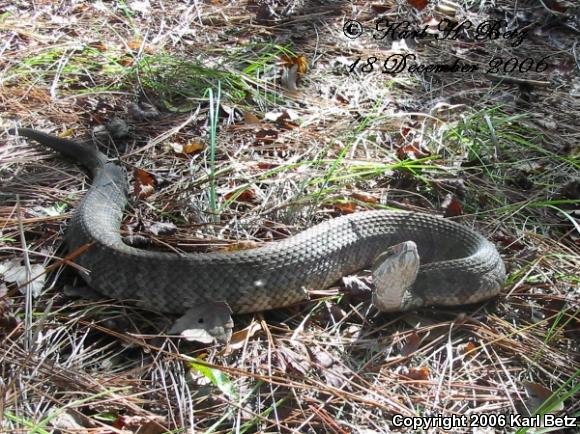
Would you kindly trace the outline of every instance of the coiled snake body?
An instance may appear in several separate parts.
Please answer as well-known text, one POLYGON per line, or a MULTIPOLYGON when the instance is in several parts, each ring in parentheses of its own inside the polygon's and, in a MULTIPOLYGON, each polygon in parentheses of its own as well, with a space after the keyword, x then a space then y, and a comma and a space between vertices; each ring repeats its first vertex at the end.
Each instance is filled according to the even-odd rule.
POLYGON ((93 177, 92 185, 78 206, 67 230, 66 242, 71 252, 90 243, 89 248, 75 260, 88 272, 82 276, 91 287, 113 298, 134 300, 157 311, 180 313, 205 302, 225 301, 235 313, 255 312, 289 305, 308 298, 305 289, 319 289, 327 287, 343 276, 369 266, 387 247, 409 240, 416 242, 421 259, 421 266, 414 283, 399 306, 400 310, 435 304, 446 305, 474 303, 496 295, 505 281, 505 266, 495 247, 481 235, 457 223, 430 215, 411 212, 369 211, 347 215, 326 221, 289 238, 259 248, 228 253, 197 253, 180 255, 174 253, 143 250, 126 245, 120 235, 121 216, 127 203, 128 185, 125 171, 97 150, 85 145, 26 128, 9 131, 33 139, 75 160, 88 168, 93 177))

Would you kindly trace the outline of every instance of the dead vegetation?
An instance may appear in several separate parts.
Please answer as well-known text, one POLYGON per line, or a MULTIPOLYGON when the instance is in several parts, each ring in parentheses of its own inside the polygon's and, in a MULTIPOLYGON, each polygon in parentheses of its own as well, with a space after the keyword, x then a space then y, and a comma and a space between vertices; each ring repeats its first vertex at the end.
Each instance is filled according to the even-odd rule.
MULTIPOLYGON (((392 426, 392 416, 539 414, 578 415, 578 336, 579 252, 578 96, 578 10, 567 1, 521 2, 436 2, 419 11, 422 1, 352 2, 184 2, 173 0, 162 2, 14 2, 0 5, 0 127, 28 126, 62 135, 90 138, 130 170, 133 202, 123 226, 124 234, 151 248, 190 251, 241 248, 280 239, 333 216, 372 208, 396 208, 441 214, 478 229, 498 245, 511 274, 500 298, 477 305, 378 316, 368 308, 368 295, 339 285, 313 294, 312 301, 291 308, 238 317, 231 345, 195 345, 166 335, 173 319, 114 301, 70 298, 81 283, 63 266, 62 231, 89 182, 80 169, 42 149, 2 133, 0 140, 0 264, 4 282, 0 289, 0 423, 6 433, 299 432, 368 433, 406 430, 392 426), (504 18, 512 29, 529 29, 520 46, 507 39, 473 41, 470 30, 457 40, 347 38, 342 29, 348 18, 372 27, 378 19, 400 20, 404 17, 418 26, 448 18, 475 22, 504 18), (450 72, 385 74, 373 67, 393 53, 413 53, 420 64, 452 64, 456 59, 479 67, 475 73, 450 72), (493 56, 547 62, 547 71, 485 72, 493 56), (16 287, 30 289, 25 297, 16 287)), ((492 421, 479 432, 517 432, 492 421)))

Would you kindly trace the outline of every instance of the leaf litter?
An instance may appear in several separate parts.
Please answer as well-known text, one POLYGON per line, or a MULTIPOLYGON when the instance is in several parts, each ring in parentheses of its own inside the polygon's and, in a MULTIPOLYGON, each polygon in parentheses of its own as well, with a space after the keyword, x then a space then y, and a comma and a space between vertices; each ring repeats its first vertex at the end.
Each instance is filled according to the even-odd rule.
MULTIPOLYGON (((256 243, 283 238, 331 216, 368 209, 392 207, 443 214, 474 227, 499 244, 511 274, 502 297, 483 305, 369 316, 366 297, 334 288, 316 291, 312 301, 293 307, 236 319, 229 353, 220 345, 171 339, 159 334, 166 317, 117 301, 63 300, 58 288, 38 297, 30 326, 8 319, 24 317, 24 300, 9 281, 2 297, 0 368, 7 381, 4 423, 14 432, 40 422, 46 408, 72 408, 100 427, 135 432, 154 421, 166 430, 304 432, 384 432, 392 415, 444 414, 532 410, 558 390, 554 412, 577 414, 579 403, 569 397, 577 389, 578 319, 578 266, 577 195, 574 187, 577 126, 575 63, 569 47, 574 5, 564 1, 521 7, 500 0, 494 10, 465 2, 385 2, 374 6, 355 1, 349 10, 323 4, 292 7, 281 1, 223 8, 219 1, 193 5, 173 2, 161 12, 149 15, 146 2, 137 2, 127 15, 117 4, 36 5, 44 14, 9 4, 1 24, 13 30, 4 47, 3 84, 0 108, 7 116, 46 131, 81 130, 117 119, 127 120, 129 134, 116 140, 108 155, 145 172, 135 176, 135 196, 147 196, 130 207, 123 229, 134 223, 174 249, 203 252, 238 243, 256 243), (344 73, 356 57, 385 51, 365 40, 342 41, 341 22, 355 10, 362 21, 402 11, 422 24, 443 18, 507 17, 510 22, 537 23, 529 42, 537 53, 555 55, 553 75, 502 81, 477 75, 468 81, 441 75, 426 85, 421 76, 374 77, 344 73), (197 53, 205 66, 218 64, 249 81, 231 89, 218 130, 215 166, 211 171, 206 108, 202 93, 183 93, 204 79, 212 87, 212 77, 149 69, 152 57, 165 51, 180 59, 197 53), (89 47, 101 56, 92 65, 84 50, 53 52, 55 43, 73 39, 76 47, 90 33, 89 47), (203 36, 239 50, 233 60, 201 40, 203 36), (43 336, 32 352, 25 351, 24 326, 43 336), (165 133, 179 147, 150 145, 165 133), (201 111, 194 117, 176 110, 185 102, 201 111), (134 334, 114 330, 110 322, 121 319, 134 334), (137 88, 127 87, 130 68, 139 72, 137 88), (165 93, 163 78, 181 93, 165 93), (215 208, 208 201, 210 189, 217 191, 215 208), (294 53, 277 50, 288 40, 294 53), (552 79, 561 80, 559 88, 546 88, 552 79), (71 16, 85 24, 72 27, 71 16), (313 22, 324 24, 312 34, 313 22), (170 94, 180 101, 163 101, 170 94)), ((3 136, 9 150, 19 149, 18 159, 0 153, 0 176, 3 185, 1 262, 20 266, 22 248, 11 195, 20 194, 25 212, 21 222, 33 257, 46 248, 54 256, 62 239, 57 227, 67 218, 55 204, 76 204, 87 186, 79 170, 39 149, 3 136), (55 213, 34 213, 43 208, 55 213)), ((443 56, 463 56, 472 46, 459 41, 435 50, 411 39, 397 49, 421 55, 422 62, 441 62, 443 56)), ((501 51, 517 57, 519 52, 502 41, 478 44, 472 53, 482 56, 501 51)))

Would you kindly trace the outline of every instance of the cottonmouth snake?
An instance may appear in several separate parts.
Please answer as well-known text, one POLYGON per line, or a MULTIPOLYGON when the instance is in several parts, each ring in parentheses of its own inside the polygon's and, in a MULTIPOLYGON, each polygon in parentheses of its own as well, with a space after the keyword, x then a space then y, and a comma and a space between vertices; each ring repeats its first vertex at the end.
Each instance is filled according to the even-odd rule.
POLYGON ((422 262, 416 280, 399 307, 403 310, 429 305, 449 305, 473 303, 496 295, 505 281, 505 266, 495 247, 481 235, 462 225, 435 216, 413 212, 369 211, 351 214, 329 220, 288 238, 259 248, 227 253, 205 253, 179 254, 138 249, 124 244, 120 234, 122 215, 127 203, 128 185, 125 171, 96 149, 70 140, 59 138, 31 129, 11 129, 10 134, 18 134, 34 140, 72 158, 87 168, 93 177, 92 185, 78 206, 68 227, 65 241, 71 252, 90 243, 89 248, 75 260, 88 272, 82 276, 91 287, 113 298, 134 300, 157 311, 181 313, 193 306, 212 301, 226 301, 234 313, 256 312, 289 305, 307 298, 305 290, 326 288, 343 276, 369 266, 386 247, 408 240, 415 240, 422 262))

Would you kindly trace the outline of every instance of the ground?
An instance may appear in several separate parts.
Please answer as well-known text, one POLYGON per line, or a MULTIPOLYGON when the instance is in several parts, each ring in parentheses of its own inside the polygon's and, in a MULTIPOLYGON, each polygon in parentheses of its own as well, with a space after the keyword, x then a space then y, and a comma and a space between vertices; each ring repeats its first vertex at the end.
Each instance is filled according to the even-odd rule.
POLYGON ((437 426, 408 427, 405 423, 456 423, 451 432, 526 432, 529 415, 551 415, 559 421, 579 415, 578 309, 580 253, 578 142, 579 57, 577 44, 580 22, 578 7, 571 1, 516 2, 494 1, 319 1, 134 1, 92 2, 46 1, 0 3, 0 182, 0 271, 4 277, 0 292, 0 425, 6 433, 317 432, 349 433, 440 432, 437 426), (5 133, 13 126, 29 126, 61 136, 98 143, 100 149, 128 169, 132 189, 122 233, 149 248, 180 251, 237 250, 284 238, 325 219, 369 209, 401 209, 442 215, 480 231, 498 247, 510 274, 500 296, 479 305, 378 315, 369 305, 369 294, 342 283, 312 291, 312 300, 289 308, 237 317, 229 345, 192 343, 167 334, 174 317, 144 310, 123 301, 89 298, 61 247, 67 222, 90 182, 81 169, 47 150, 5 133))

